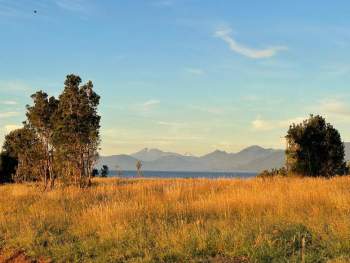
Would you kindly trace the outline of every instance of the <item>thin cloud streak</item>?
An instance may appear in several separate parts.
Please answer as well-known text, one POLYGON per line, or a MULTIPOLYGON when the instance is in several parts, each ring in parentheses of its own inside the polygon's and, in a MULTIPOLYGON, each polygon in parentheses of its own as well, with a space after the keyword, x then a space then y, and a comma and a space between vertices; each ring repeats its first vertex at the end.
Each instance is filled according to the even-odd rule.
POLYGON ((144 113, 150 112, 152 110, 160 104, 160 101, 155 99, 151 99, 149 100, 144 102, 140 104, 135 105, 133 108, 133 110, 134 110, 144 113))
POLYGON ((158 100, 148 100, 150 101, 145 101, 147 102, 143 103, 143 106, 147 107, 159 104, 161 102, 158 100))
POLYGON ((73 12, 85 13, 89 13, 88 12, 90 9, 89 3, 85 0, 55 0, 55 4, 59 7, 65 10, 73 12))
POLYGON ((19 112, 11 111, 9 112, 0 112, 0 119, 13 117, 21 115, 20 114, 19 112))
POLYGON ((215 32, 214 36, 222 40, 228 44, 231 50, 237 53, 250 58, 257 59, 267 58, 275 56, 279 51, 287 50, 289 48, 282 46, 275 46, 264 49, 256 49, 250 48, 238 43, 231 35, 232 30, 229 28, 223 28, 225 29, 220 29, 215 32))
POLYGON ((204 71, 202 69, 198 68, 186 68, 186 70, 185 68, 186 72, 192 75, 199 76, 204 75, 204 71))
POLYGON ((1 104, 6 105, 17 105, 17 102, 15 101, 8 100, 6 101, 2 101, 1 104))
POLYGON ((269 131, 277 129, 287 129, 290 125, 294 123, 297 124, 302 123, 305 118, 301 117, 297 117, 292 119, 282 120, 276 121, 278 120, 265 120, 260 117, 257 118, 251 122, 251 127, 252 125, 253 130, 260 131, 269 131))
POLYGON ((206 113, 215 114, 223 114, 225 111, 221 108, 217 107, 213 108, 215 107, 206 107, 194 105, 189 105, 189 108, 192 110, 198 111, 206 113))

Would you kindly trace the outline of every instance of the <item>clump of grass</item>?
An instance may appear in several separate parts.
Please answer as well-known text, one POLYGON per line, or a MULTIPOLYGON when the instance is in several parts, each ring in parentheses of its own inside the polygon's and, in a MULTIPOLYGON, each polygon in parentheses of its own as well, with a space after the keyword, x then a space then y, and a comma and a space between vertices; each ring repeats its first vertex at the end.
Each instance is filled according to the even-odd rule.
POLYGON ((342 177, 333 179, 293 178, 250 179, 249 180, 229 179, 208 180, 204 179, 178 179, 160 180, 142 179, 134 180, 112 179, 96 179, 90 189, 68 188, 59 188, 50 192, 41 193, 35 185, 8 185, 0 186, 0 252, 5 253, 23 251, 33 259, 46 258, 56 262, 206 262, 214 261, 271 262, 322 262, 330 261, 345 262, 350 259, 350 178, 342 177))

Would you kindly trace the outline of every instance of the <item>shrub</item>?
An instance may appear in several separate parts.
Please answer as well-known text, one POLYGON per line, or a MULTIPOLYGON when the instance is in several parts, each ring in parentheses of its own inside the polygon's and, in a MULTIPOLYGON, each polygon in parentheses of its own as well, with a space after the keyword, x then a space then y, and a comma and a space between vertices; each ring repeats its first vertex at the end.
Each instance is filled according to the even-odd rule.
POLYGON ((258 174, 257 177, 262 178, 266 178, 278 176, 286 176, 288 175, 287 171, 285 167, 281 167, 283 168, 277 169, 273 168, 272 170, 265 170, 258 174))

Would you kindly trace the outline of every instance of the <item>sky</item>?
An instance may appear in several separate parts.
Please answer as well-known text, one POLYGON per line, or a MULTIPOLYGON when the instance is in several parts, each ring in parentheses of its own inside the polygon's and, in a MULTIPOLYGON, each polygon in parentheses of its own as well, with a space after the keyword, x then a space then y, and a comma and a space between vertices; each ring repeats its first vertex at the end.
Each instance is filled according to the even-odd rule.
POLYGON ((102 117, 101 128, 101 154, 105 155, 135 152, 145 147, 190 154, 201 155, 218 149, 233 153, 251 145, 276 148, 283 148, 285 135, 290 123, 300 122, 311 114, 321 114, 338 129, 344 141, 350 141, 350 2, 346 0, 331 1, 301 0, 290 1, 270 0, 263 1, 197 0, 0 0, 0 145, 5 134, 19 127, 25 118, 25 105, 31 103, 30 95, 39 90, 44 90, 50 95, 58 96, 62 90, 65 76, 72 73, 80 75, 84 82, 92 80, 96 91, 101 97, 99 112, 102 117))

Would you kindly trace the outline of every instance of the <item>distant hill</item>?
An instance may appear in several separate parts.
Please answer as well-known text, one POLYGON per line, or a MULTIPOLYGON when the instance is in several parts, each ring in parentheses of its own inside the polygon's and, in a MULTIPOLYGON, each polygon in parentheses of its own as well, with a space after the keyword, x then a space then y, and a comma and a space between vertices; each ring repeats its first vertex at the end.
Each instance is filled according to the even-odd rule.
POLYGON ((345 145, 345 156, 347 157, 345 157, 348 162, 350 159, 350 142, 346 143, 344 143, 345 145))
POLYGON ((145 162, 158 160, 159 159, 163 157, 172 156, 181 156, 180 154, 169 152, 164 152, 160 150, 156 149, 150 149, 146 148, 144 149, 129 156, 131 156, 141 161, 145 161, 145 162))
MULTIPOLYGON (((136 161, 141 160, 143 165, 141 169, 149 171, 247 171, 258 172, 266 169, 279 168, 283 166, 285 162, 285 154, 284 150, 276 149, 268 149, 255 145, 246 148, 239 152, 235 153, 228 153, 224 151, 217 150, 211 153, 198 157, 190 155, 183 155, 171 152, 164 152, 158 149, 150 149, 146 148, 140 151, 130 155, 123 155, 101 156, 96 167, 100 168, 104 164, 108 165, 111 170, 135 170, 136 161)), ((350 160, 350 143, 345 143, 346 160, 350 160)))

